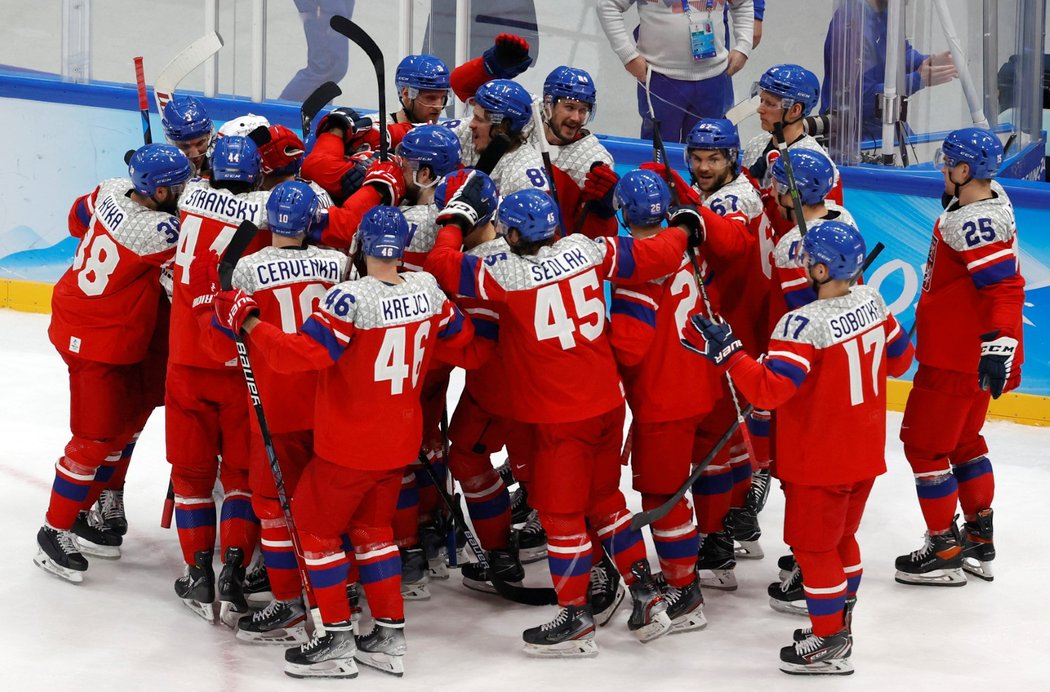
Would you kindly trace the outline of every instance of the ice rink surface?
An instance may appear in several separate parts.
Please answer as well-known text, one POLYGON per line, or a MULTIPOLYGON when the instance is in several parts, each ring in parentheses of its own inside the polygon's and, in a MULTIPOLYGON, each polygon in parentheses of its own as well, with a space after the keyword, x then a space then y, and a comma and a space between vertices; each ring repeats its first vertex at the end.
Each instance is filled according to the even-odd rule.
MULTIPOLYGON (((888 473, 877 481, 859 534, 866 569, 855 619, 854 676, 819 680, 789 677, 777 669, 779 649, 806 620, 770 610, 765 585, 777 578, 776 558, 786 552, 780 537, 783 496, 775 490, 763 515, 765 559, 738 563, 739 590, 733 594, 706 590, 708 629, 639 644, 627 630, 625 606, 599 634, 600 656, 582 660, 531 660, 521 652, 521 630, 551 619, 556 609, 521 606, 464 590, 456 573, 448 582, 432 582, 432 600, 407 603, 409 651, 402 680, 365 668, 354 681, 295 681, 282 674, 283 648, 241 645, 224 626, 209 626, 178 602, 171 584, 183 571, 176 534, 157 525, 169 472, 164 457, 162 416, 157 411, 139 442, 127 481, 126 500, 130 527, 120 561, 93 559, 82 586, 67 584, 32 565, 56 460, 67 440, 68 389, 65 368, 46 337, 48 317, 0 310, 1 400, 0 497, 4 527, 0 571, 6 624, 0 635, 0 690, 160 690, 246 692, 301 688, 392 690, 691 690, 872 689, 892 684, 910 689, 1049 689, 1045 655, 1050 649, 1047 545, 1050 429, 995 422, 985 427, 997 476, 995 582, 973 580, 962 589, 902 586, 893 582, 894 556, 920 547, 923 528, 908 467, 896 437, 901 415, 889 414, 888 473)), ((548 578, 544 562, 528 567, 527 583, 542 585, 548 578)), ((638 505, 625 473, 625 490, 634 509, 638 505)), ((835 464, 836 449, 817 450, 835 464)))

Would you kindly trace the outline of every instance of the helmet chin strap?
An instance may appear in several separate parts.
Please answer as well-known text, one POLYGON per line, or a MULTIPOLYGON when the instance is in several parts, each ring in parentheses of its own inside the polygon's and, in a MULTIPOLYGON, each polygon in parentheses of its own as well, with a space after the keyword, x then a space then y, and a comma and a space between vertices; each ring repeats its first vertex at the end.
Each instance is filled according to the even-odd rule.
POLYGON ((822 281, 817 280, 812 273, 813 264, 807 266, 807 275, 809 279, 811 289, 816 293, 819 293, 819 287, 828 283, 832 280, 829 273, 827 278, 822 281))
POLYGON ((953 184, 954 188, 953 195, 955 199, 959 199, 962 188, 966 185, 973 181, 972 175, 968 175, 966 180, 961 183, 955 181, 951 171, 949 171, 949 181, 953 184))

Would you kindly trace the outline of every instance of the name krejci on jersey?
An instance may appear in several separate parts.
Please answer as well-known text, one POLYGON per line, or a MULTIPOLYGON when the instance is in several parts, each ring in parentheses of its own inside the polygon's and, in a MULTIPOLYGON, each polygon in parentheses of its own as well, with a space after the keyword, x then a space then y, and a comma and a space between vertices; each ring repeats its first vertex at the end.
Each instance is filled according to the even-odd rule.
POLYGON ((112 194, 108 194, 103 199, 96 207, 94 211, 94 215, 111 234, 123 223, 125 216, 125 212, 119 205, 116 199, 112 194))
POLYGON ((260 217, 260 204, 242 199, 224 191, 217 191, 204 188, 197 188, 180 201, 180 208, 188 212, 207 213, 224 216, 240 220, 254 220, 260 217))
POLYGON ((410 294, 386 297, 381 300, 381 311, 384 324, 399 323, 418 316, 432 314, 430 299, 425 291, 410 294))
POLYGON ((341 280, 340 263, 336 259, 320 258, 305 258, 285 259, 281 259, 262 263, 255 267, 255 278, 259 287, 264 287, 289 282, 295 282, 305 279, 327 280, 333 283, 337 283, 341 280))
POLYGON ((882 318, 882 314, 877 303, 873 298, 848 312, 829 319, 828 324, 834 338, 839 339, 856 333, 876 323, 882 318))

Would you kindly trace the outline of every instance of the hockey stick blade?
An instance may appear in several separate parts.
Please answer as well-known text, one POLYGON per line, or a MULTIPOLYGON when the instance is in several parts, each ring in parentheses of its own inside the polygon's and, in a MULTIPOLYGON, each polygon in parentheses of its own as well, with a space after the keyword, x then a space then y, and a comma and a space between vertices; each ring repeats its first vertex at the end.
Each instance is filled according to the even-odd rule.
POLYGON ((376 73, 378 89, 378 113, 380 144, 379 157, 381 161, 387 161, 389 146, 385 84, 385 63, 382 51, 372 38, 361 27, 345 17, 338 15, 333 15, 330 21, 331 28, 337 32, 345 36, 364 50, 372 63, 376 73))
POLYGON ((232 289, 232 277, 237 263, 251 242, 258 231, 258 227, 252 222, 245 220, 238 227, 223 253, 218 270, 220 288, 225 291, 232 289))
POLYGON ((739 123, 757 113, 757 107, 761 98, 757 95, 735 105, 726 112, 725 117, 728 120, 734 125, 739 125, 739 123))
POLYGON ((666 516, 693 485, 727 443, 739 426, 742 419, 751 413, 753 407, 749 404, 741 412, 740 417, 734 420, 715 445, 693 471, 687 480, 669 500, 654 509, 633 514, 630 524, 631 530, 638 530, 666 516))
POLYGON ((308 137, 313 119, 327 104, 343 94, 340 87, 332 81, 327 81, 315 89, 302 104, 300 112, 301 116, 302 136, 304 141, 308 137))
POLYGON ((158 113, 163 116, 163 108, 171 99, 178 84, 194 70, 222 48, 224 42, 218 33, 212 33, 201 37, 188 46, 179 53, 163 68, 154 81, 154 90, 158 113))

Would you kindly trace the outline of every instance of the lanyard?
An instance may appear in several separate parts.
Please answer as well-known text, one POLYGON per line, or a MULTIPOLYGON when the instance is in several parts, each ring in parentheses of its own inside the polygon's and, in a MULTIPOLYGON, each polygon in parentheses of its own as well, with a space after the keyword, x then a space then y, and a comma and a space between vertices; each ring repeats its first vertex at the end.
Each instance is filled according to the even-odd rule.
MULTIPOLYGON (((706 0, 705 4, 706 6, 706 11, 710 14, 714 7, 716 0, 706 0)), ((690 10, 689 0, 681 0, 682 8, 684 13, 688 14, 690 10)))

